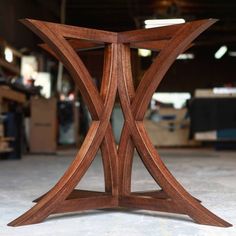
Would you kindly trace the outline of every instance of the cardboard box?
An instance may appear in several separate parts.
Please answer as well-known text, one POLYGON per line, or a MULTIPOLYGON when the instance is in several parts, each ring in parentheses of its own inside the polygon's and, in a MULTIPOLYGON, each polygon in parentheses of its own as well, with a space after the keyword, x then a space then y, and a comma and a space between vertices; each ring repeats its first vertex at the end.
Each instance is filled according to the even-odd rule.
POLYGON ((57 132, 57 107, 55 98, 48 99, 38 98, 32 98, 31 101, 31 111, 29 139, 30 151, 36 153, 52 153, 56 152, 57 146, 56 136, 57 132))
POLYGON ((1 151, 9 148, 9 143, 8 142, 2 141, 0 139, 0 149, 1 151))
POLYGON ((200 144, 199 143, 193 140, 189 140, 189 129, 190 123, 189 125, 190 120, 184 120, 185 115, 187 111, 185 108, 181 109, 167 108, 161 108, 159 114, 163 116, 170 116, 174 115, 176 117, 172 120, 161 120, 157 122, 151 120, 145 119, 144 121, 146 129, 150 138, 152 142, 155 146, 164 147, 169 147, 190 146, 197 146, 200 144))

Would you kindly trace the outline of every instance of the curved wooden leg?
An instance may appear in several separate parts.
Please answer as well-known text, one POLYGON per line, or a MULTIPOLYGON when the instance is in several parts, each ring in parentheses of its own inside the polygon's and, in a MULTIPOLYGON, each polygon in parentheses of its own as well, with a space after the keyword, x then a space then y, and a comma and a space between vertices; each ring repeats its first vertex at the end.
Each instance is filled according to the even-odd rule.
POLYGON ((86 138, 76 158, 72 163, 58 183, 49 191, 47 195, 40 200, 37 204, 28 211, 18 218, 7 225, 13 226, 17 226, 29 224, 39 223, 55 211, 57 207, 61 204, 72 191, 85 173, 94 159, 103 137, 102 133, 104 133, 104 127, 101 126, 99 121, 94 121, 91 126, 89 130, 86 138))
MULTIPOLYGON (((121 98, 122 96, 121 103, 125 118, 124 131, 121 142, 123 150, 120 150, 119 157, 124 158, 123 163, 128 162, 129 164, 132 159, 129 155, 133 154, 130 152, 126 154, 129 140, 132 140, 145 166, 156 182, 162 189, 166 197, 164 198, 159 195, 158 199, 150 195, 140 194, 133 195, 131 194, 127 196, 124 193, 120 198, 119 206, 134 207, 145 209, 164 211, 184 214, 188 215, 198 223, 223 227, 228 227, 232 225, 217 216, 201 205, 199 201, 190 195, 173 176, 161 160, 155 148, 152 144, 145 130, 143 120, 135 120, 135 114, 140 110, 136 107, 133 107, 133 111, 129 108, 132 107, 126 80, 131 80, 126 71, 123 71, 124 77, 118 81, 118 91, 121 98)), ((124 183, 126 179, 130 180, 131 172, 129 168, 128 171, 121 172, 122 177, 121 179, 124 183)), ((122 55, 126 54, 125 46, 120 50, 124 53, 122 55)), ((124 192, 126 192, 127 186, 123 186, 124 192)), ((144 103, 148 103, 145 100, 144 103)), ((122 56, 121 57, 122 62, 122 56)))
POLYGON ((156 181, 173 201, 177 204, 179 208, 193 219, 198 223, 217 226, 226 227, 232 226, 231 224, 225 221, 214 214, 204 207, 183 188, 177 181, 169 171, 161 160, 155 148, 151 143, 145 130, 143 122, 136 122, 136 129, 137 133, 135 135, 134 141, 144 163, 147 168, 151 173, 153 177, 156 181))
MULTIPOLYGON (((118 194, 118 165, 118 159, 116 147, 111 125, 109 124, 103 140, 101 144, 102 159, 103 165, 104 174, 105 188, 105 192, 108 193, 112 194, 113 196, 117 196, 118 194)), ((32 201, 36 204, 38 202, 45 197, 47 197, 45 196, 51 192, 49 191, 32 201)), ((73 191, 71 194, 73 195, 73 191)), ((70 198, 70 194, 69 197, 67 198, 70 198)))
MULTIPOLYGON (((118 169, 117 171, 118 162, 117 149, 116 151, 115 141, 113 136, 111 124, 108 124, 108 128, 105 134, 105 136, 101 144, 102 159, 104 172, 105 188, 105 192, 110 193, 114 196, 118 196, 118 169)), ((116 60, 115 59, 116 54, 114 46, 109 45, 105 48, 104 59, 103 77, 100 94, 103 100, 104 104, 109 98, 108 98, 111 93, 109 90, 111 86, 107 86, 110 84, 111 77, 114 77, 116 72, 116 65, 113 65, 116 60)), ((50 192, 48 192, 32 201, 37 202, 46 196, 50 192)), ((116 90, 116 82, 113 85, 113 90, 116 90)), ((115 99, 110 99, 113 100, 115 99)))
POLYGON ((134 147, 133 143, 131 139, 130 133, 127 126, 125 124, 124 126, 121 135, 119 147, 118 151, 119 163, 119 194, 123 196, 125 195, 129 195, 131 192, 131 182, 132 166, 134 151, 134 147))
MULTIPOLYGON (((118 159, 117 150, 114 138, 112 128, 110 123, 108 129, 106 133, 103 141, 101 145, 102 158, 103 164, 104 173, 105 187, 105 192, 110 193, 114 196, 118 197, 118 159)), ((117 47, 110 45, 105 48, 103 74, 100 92, 101 97, 104 103, 107 103, 110 99, 115 100, 109 97, 109 92, 108 90, 111 86, 116 89, 117 85, 116 79, 117 67, 116 63, 117 61, 117 47), (111 81, 111 77, 114 80, 116 81, 111 81)), ((114 92, 113 95, 115 97, 114 92)))
MULTIPOLYGON (((131 138, 129 128, 125 123, 122 130, 120 140, 118 151, 119 163, 119 192, 120 196, 127 195, 131 194, 131 180, 132 166, 134 150, 134 146, 132 141, 131 138)), ((128 98, 130 102, 132 101, 135 95, 135 91, 132 79, 131 64, 131 57, 130 48, 126 46, 126 47, 119 45, 119 51, 118 64, 120 69, 118 72, 118 77, 119 79, 123 79, 123 75, 124 76, 128 77, 124 80, 128 94, 128 98), (120 62, 120 60, 122 56, 122 60, 120 62)), ((122 96, 121 94, 120 98, 122 101, 122 96)), ((125 110, 123 110, 124 114, 125 110)), ((122 105, 121 108, 123 109, 122 105)))
POLYGON ((110 124, 109 123, 108 130, 105 135, 104 139, 101 145, 102 158, 103 162, 104 171, 105 189, 105 193, 109 193, 113 195, 111 196, 118 197, 118 160, 117 149, 116 149, 114 137, 112 132, 112 128, 110 124))
MULTIPOLYGON (((117 49, 116 45, 108 45, 106 54, 112 57, 112 60, 107 60, 108 65, 106 65, 106 69, 109 73, 106 74, 106 80, 108 84, 106 87, 106 92, 104 95, 104 103, 100 103, 99 106, 103 108, 100 114, 98 112, 99 119, 93 121, 82 146, 75 159, 59 181, 47 194, 40 198, 37 204, 28 211, 18 218, 7 225, 13 226, 17 226, 36 223, 40 222, 52 213, 66 212, 87 209, 113 207, 117 206, 118 202, 118 195, 117 158, 115 145, 110 122, 110 118, 115 99, 117 87, 116 78, 116 60, 117 49), (103 142, 102 148, 104 157, 107 163, 103 170, 106 171, 105 177, 110 178, 106 183, 109 183, 109 187, 111 191, 110 195, 106 194, 101 196, 93 193, 86 199, 85 198, 79 199, 70 199, 70 195, 75 187, 81 179, 91 164, 102 142, 103 142), (109 82, 113 79, 113 83, 109 82)), ((94 113, 94 119, 96 119, 96 114, 94 113)), ((101 97, 101 100, 95 102, 102 101, 103 97, 101 97)))

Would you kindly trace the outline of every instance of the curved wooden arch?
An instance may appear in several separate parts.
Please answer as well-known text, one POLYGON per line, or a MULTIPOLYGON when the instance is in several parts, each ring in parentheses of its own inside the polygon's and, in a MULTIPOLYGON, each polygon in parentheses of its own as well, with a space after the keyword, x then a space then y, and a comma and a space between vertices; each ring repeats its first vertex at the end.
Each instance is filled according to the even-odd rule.
POLYGON ((33 20, 24 20, 24 23, 43 39, 47 43, 43 47, 50 51, 57 58, 62 61, 76 82, 92 116, 92 123, 84 142, 75 159, 55 186, 47 193, 36 200, 37 204, 24 214, 8 225, 15 226, 36 223, 41 221, 51 214, 97 208, 128 207, 171 212, 188 215, 198 223, 224 227, 231 226, 228 222, 224 221, 202 206, 200 202, 188 193, 173 176, 166 167, 151 142, 144 127, 143 121, 146 110, 152 96, 167 71, 178 55, 185 50, 198 35, 216 21, 211 19, 146 30, 141 30, 118 33, 69 26, 33 20), (91 80, 91 76, 73 48, 96 46, 96 42, 105 46, 105 55, 101 91, 99 92, 91 80), (154 62, 145 74, 136 91, 133 85, 130 59, 130 47, 137 47, 146 43, 151 48, 156 48, 161 51, 154 62), (105 180, 105 192, 93 192, 74 189, 91 164, 99 148, 102 152, 105 180), (161 191, 145 192, 131 192, 131 174, 133 155, 135 147, 150 174, 162 189, 161 191), (110 119, 116 96, 117 89, 125 119, 118 151, 115 144, 110 119), (75 39, 95 41, 87 43, 75 43, 75 39))
MULTIPOLYGON (((135 120, 135 113, 132 113, 128 87, 124 79, 118 80, 118 91, 122 93, 122 99, 121 104, 124 110, 125 122, 122 135, 121 137, 122 143, 119 148, 119 158, 123 158, 122 174, 121 183, 124 183, 120 186, 124 189, 121 189, 123 195, 120 201, 120 205, 124 207, 130 207, 146 209, 166 211, 176 213, 188 214, 192 218, 199 223, 220 226, 231 226, 227 222, 221 219, 202 206, 199 201, 190 195, 178 182, 169 171, 161 160, 155 148, 152 144, 145 129, 143 121, 135 120), (159 209, 158 202, 144 200, 147 193, 141 193, 135 196, 130 192, 131 170, 132 156, 128 153, 124 153, 124 151, 132 153, 135 146, 142 160, 150 174, 162 189, 161 194, 166 196, 167 200, 161 200, 161 209, 159 209), (156 205, 152 204, 155 202, 156 205)), ((148 200, 155 200, 155 198, 151 198, 148 200)))
MULTIPOLYGON (((91 164, 100 146, 103 153, 104 162, 108 164, 104 165, 106 175, 105 180, 110 184, 105 187, 111 191, 111 196, 102 197, 103 204, 102 208, 107 207, 112 207, 116 201, 117 190, 117 172, 116 174, 117 156, 110 122, 110 118, 115 99, 117 87, 117 82, 115 73, 117 65, 116 60, 117 50, 117 46, 114 44, 109 45, 106 51, 103 82, 107 84, 102 86, 101 97, 92 82, 91 77, 82 62, 64 38, 54 33, 54 28, 48 28, 47 23, 29 20, 25 22, 32 28, 50 45, 53 51, 61 60, 70 72, 75 81, 78 83, 80 91, 88 105, 93 120, 86 137, 75 159, 71 164, 65 173, 55 186, 44 196, 40 198, 37 204, 24 214, 8 225, 16 226, 41 222, 44 218, 57 211, 57 207, 61 205, 72 192, 91 164), (109 172, 107 170, 113 170, 113 173, 109 172)), ((72 206, 72 203, 69 202, 64 208, 72 206)))
POLYGON ((146 111, 149 103, 153 94, 162 80, 164 76, 179 54, 183 52, 190 45, 193 40, 217 20, 201 20, 187 23, 183 24, 181 28, 179 28, 173 36, 161 51, 155 61, 148 70, 145 74, 138 87, 134 101, 132 105, 132 110, 135 115, 135 119, 139 120, 143 120, 146 111))

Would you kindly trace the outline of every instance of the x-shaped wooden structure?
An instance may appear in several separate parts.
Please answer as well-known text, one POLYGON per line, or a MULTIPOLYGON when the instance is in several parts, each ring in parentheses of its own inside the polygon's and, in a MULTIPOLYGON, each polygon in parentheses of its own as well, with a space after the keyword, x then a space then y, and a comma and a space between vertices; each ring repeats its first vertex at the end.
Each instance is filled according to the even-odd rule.
POLYGON ((78 211, 91 209, 112 208, 117 207, 136 208, 189 215, 196 223, 225 227, 232 226, 228 222, 224 221, 201 205, 200 201, 189 194, 173 176, 163 163, 149 138, 144 126, 143 119, 153 94, 162 80, 165 74, 178 55, 187 49, 193 40, 217 20, 212 19, 202 20, 182 24, 150 29, 144 29, 118 33, 78 27, 27 19, 22 22, 44 40, 46 44, 41 45, 62 62, 76 82, 92 117, 92 123, 85 139, 76 157, 57 184, 48 192, 36 200, 37 204, 21 216, 8 225, 15 226, 31 224, 40 222, 51 214, 78 211), (96 87, 87 69, 77 54, 75 50, 101 47, 105 47, 104 65, 102 82, 100 92, 96 87), (134 149, 136 149, 148 171, 162 190, 145 192, 131 192, 131 173, 134 149), (100 192, 80 190, 75 190, 75 188, 88 169, 94 159, 100 147, 102 153, 105 181, 105 192, 100 192), (130 48, 145 48, 159 51, 158 55, 143 77, 136 91, 134 89, 131 70, 130 48), (110 120, 117 92, 118 94, 125 120, 118 149, 115 143, 110 120))

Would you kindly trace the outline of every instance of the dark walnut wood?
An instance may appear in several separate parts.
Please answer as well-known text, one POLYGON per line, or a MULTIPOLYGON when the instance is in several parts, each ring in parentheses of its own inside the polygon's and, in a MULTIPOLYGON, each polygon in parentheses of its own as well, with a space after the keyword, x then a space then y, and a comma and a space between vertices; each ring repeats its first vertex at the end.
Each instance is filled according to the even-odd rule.
POLYGON ((47 43, 41 46, 61 61, 70 73, 78 87, 87 105, 93 120, 83 144, 74 160, 56 185, 46 194, 35 200, 36 205, 21 216, 10 223, 9 226, 18 226, 42 222, 50 214, 92 209, 122 207, 186 214, 199 224, 227 227, 232 225, 217 216, 201 205, 200 201, 189 194, 173 176, 166 167, 152 144, 144 127, 143 119, 153 94, 162 80, 165 74, 178 55, 187 49, 196 37, 216 21, 212 19, 202 20, 158 28, 146 29, 117 33, 57 24, 35 20, 27 19, 22 22, 47 43), (98 192, 75 190, 76 186, 84 175, 94 159, 99 148, 101 149, 103 161, 105 180, 105 193, 98 192), (136 149, 150 174, 162 190, 143 192, 131 192, 131 173, 134 149, 136 149), (91 75, 75 51, 98 47, 105 47, 105 52, 103 74, 101 89, 99 92, 92 81, 91 75), (135 92, 132 79, 130 51, 132 47, 136 48, 141 47, 159 51, 158 56, 144 75, 138 87, 135 92), (117 93, 118 93, 125 120, 118 149, 115 143, 110 120, 111 115, 117 93))

